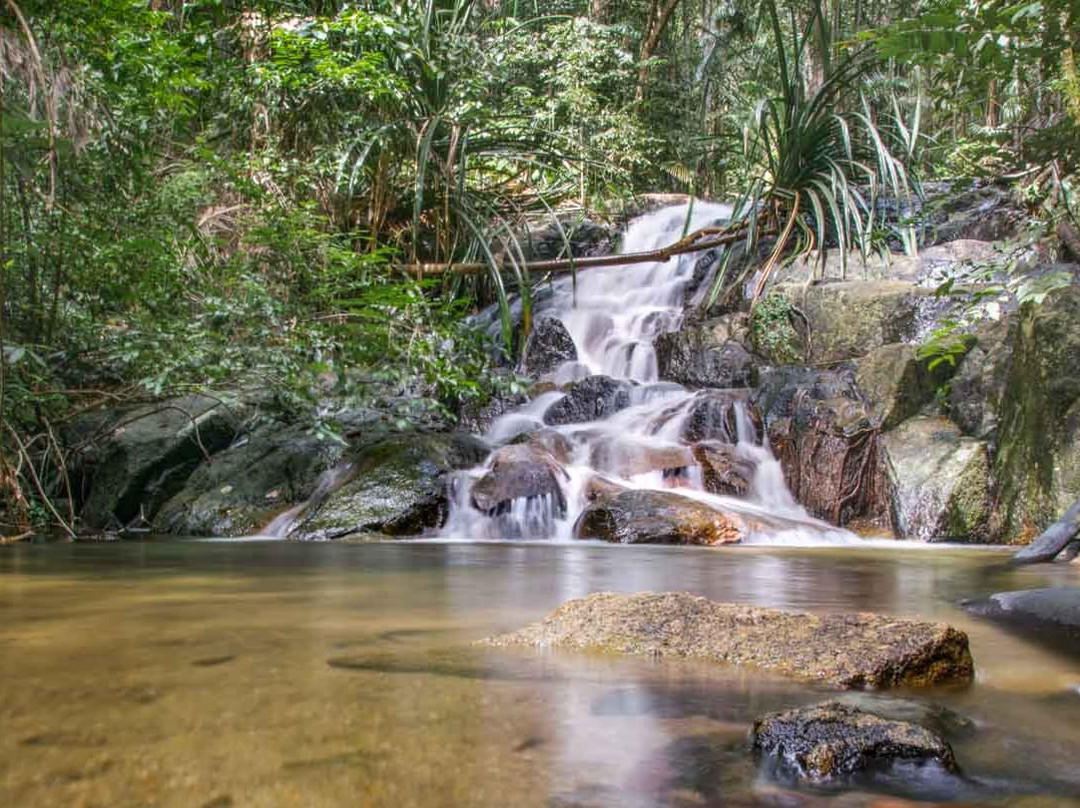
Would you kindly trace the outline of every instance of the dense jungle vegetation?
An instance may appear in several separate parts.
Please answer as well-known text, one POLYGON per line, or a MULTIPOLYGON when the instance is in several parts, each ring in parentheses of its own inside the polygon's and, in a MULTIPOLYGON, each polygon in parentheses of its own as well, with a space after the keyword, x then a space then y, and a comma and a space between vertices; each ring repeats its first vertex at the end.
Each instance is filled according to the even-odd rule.
POLYGON ((528 294, 546 279, 528 268, 523 221, 555 216, 569 229, 576 215, 613 215, 642 192, 676 192, 736 202, 745 239, 775 235, 769 266, 800 252, 841 245, 873 251, 897 236, 875 214, 882 200, 918 195, 926 181, 982 179, 1009 184, 1030 210, 1032 235, 1080 258, 1075 180, 1080 149, 1080 7, 1071 0, 561 0, 1 0, 0 5, 0 342, 0 480, 9 535, 41 522, 74 520, 65 509, 65 458, 56 435, 66 421, 88 409, 199 390, 226 396, 257 389, 334 439, 323 402, 328 398, 383 410, 390 419, 419 420, 516 384, 495 369, 529 327, 528 294), (470 328, 467 315, 493 302, 502 306, 502 338, 493 341, 470 328), (526 302, 524 319, 510 317, 508 298, 517 293, 526 302), (483 272, 455 272, 459 263, 483 265, 483 272))

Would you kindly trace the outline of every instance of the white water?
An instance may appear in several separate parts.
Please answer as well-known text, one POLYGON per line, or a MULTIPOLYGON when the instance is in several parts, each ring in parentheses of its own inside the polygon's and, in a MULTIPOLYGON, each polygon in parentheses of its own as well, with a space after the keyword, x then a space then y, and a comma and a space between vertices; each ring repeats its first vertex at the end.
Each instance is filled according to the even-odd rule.
MULTIPOLYGON (((492 516, 473 508, 470 490, 490 470, 492 460, 456 478, 450 516, 442 534, 443 539, 536 539, 572 540, 574 525, 588 503, 589 486, 598 482, 628 489, 672 490, 724 512, 736 514, 753 523, 769 525, 751 535, 748 541, 790 544, 838 543, 854 540, 853 536, 810 517, 788 491, 780 465, 762 441, 744 402, 735 403, 735 453, 755 468, 747 498, 722 496, 706 492, 703 471, 694 458, 686 433, 690 419, 710 391, 690 391, 676 384, 659 382, 653 340, 662 333, 677 330, 682 324, 687 292, 700 253, 681 256, 670 261, 593 269, 578 275, 576 297, 568 278, 556 282, 554 314, 565 324, 577 347, 578 361, 565 363, 549 379, 560 385, 593 373, 637 383, 631 391, 631 406, 603 420, 553 427, 545 425, 544 414, 566 395, 562 392, 547 393, 495 421, 484 436, 495 447, 540 429, 570 448, 561 465, 560 484, 565 507, 552 495, 515 499, 492 516)), ((730 206, 696 202, 690 212, 685 205, 665 209, 634 220, 624 236, 623 252, 661 250, 687 233, 730 217, 730 206)))

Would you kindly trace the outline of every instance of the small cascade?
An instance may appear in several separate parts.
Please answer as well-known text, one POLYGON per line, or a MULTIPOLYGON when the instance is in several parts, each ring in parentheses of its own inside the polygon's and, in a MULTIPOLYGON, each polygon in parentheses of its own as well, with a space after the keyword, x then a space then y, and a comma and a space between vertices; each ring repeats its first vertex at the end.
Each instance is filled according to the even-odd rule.
POLYGON ((317 480, 315 490, 308 499, 278 515, 258 535, 262 537, 283 539, 287 537, 305 514, 322 504, 328 496, 343 486, 349 479, 354 467, 351 462, 345 462, 324 471, 317 480))
MULTIPOLYGON (((699 255, 690 254, 665 262, 600 268, 580 273, 575 297, 568 278, 555 282, 555 312, 574 340, 579 358, 556 369, 549 379, 559 386, 589 375, 610 377, 606 389, 623 398, 614 414, 582 423, 567 423, 552 414, 565 407, 566 391, 548 392, 495 420, 483 437, 496 448, 484 464, 459 474, 453 484, 450 512, 442 537, 463 540, 570 540, 579 517, 594 499, 623 490, 677 491, 686 497, 757 526, 765 526, 753 539, 821 543, 847 535, 809 516, 788 490, 780 465, 759 433, 744 391, 692 391, 674 383, 660 382, 653 342, 658 335, 680 328, 699 255), (740 496, 716 493, 697 453, 712 450, 746 477, 740 496)), ((699 202, 665 209, 640 218, 630 225, 622 245, 625 252, 657 250, 678 240, 683 234, 730 218, 730 207, 699 202)))

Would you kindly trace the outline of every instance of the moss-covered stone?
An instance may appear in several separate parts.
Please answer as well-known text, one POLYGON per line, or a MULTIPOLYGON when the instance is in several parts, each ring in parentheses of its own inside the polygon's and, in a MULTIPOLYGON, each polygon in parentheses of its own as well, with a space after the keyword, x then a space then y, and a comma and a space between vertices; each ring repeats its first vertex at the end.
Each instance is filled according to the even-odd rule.
POLYGON ((920 410, 934 398, 939 384, 945 381, 943 372, 931 373, 926 362, 919 360, 915 347, 902 343, 894 343, 877 348, 860 361, 856 375, 859 390, 879 421, 883 429, 891 429, 905 420, 918 414, 920 410))

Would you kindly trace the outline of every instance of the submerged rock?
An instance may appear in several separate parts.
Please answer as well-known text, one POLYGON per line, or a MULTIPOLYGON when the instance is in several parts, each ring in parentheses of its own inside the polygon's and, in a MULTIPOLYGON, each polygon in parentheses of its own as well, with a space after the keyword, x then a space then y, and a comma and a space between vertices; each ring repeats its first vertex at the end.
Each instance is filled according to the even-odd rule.
POLYGON ((751 387, 756 380, 756 363, 744 346, 748 339, 749 329, 746 314, 728 316, 660 335, 654 342, 660 379, 694 387, 727 388, 751 387))
POLYGON ((565 472, 551 453, 536 445, 523 444, 501 447, 489 459, 487 472, 471 489, 472 504, 477 510, 493 515, 508 508, 514 500, 525 500, 547 497, 557 503, 557 509, 560 513, 565 511, 566 504, 560 483, 567 478, 565 472))
POLYGON ((552 405, 544 415, 544 423, 553 426, 589 422, 606 418, 630 406, 632 385, 628 382, 616 380, 606 376, 598 375, 588 377, 573 384, 566 397, 552 405))
POLYGON ((487 447, 473 436, 461 433, 417 433, 397 436, 364 448, 352 457, 353 468, 350 480, 330 494, 307 514, 298 527, 297 536, 303 539, 334 539, 368 532, 394 536, 415 535, 442 525, 448 513, 448 485, 451 472, 477 464, 487 455, 487 447))
POLYGON ((521 372, 532 378, 538 378, 551 373, 562 364, 569 361, 576 361, 578 357, 573 339, 562 321, 553 317, 547 317, 536 323, 525 344, 522 354, 520 365, 521 372))
POLYGON ((735 543, 745 538, 749 526, 737 515, 719 511, 690 498, 671 492, 644 490, 626 490, 612 497, 600 499, 589 506, 580 516, 574 529, 575 538, 594 539, 621 544, 664 544, 709 545, 735 543))
POLYGON ((701 658, 729 664, 755 666, 799 679, 814 680, 841 687, 870 687, 923 686, 947 683, 969 683, 974 675, 967 635, 949 626, 867 614, 819 615, 713 602, 687 593, 645 593, 632 594, 598 593, 566 603, 541 622, 517 632, 487 639, 483 643, 496 647, 527 646, 603 651, 641 655, 701 658))
POLYGON ((755 722, 751 734, 753 748, 760 754, 774 757, 780 765, 805 778, 822 779, 873 769, 885 768, 899 762, 933 763, 953 773, 957 768, 952 749, 942 737, 920 725, 899 721, 887 720, 837 701, 831 701, 816 706, 767 715, 755 722))
POLYGON ((991 516, 992 506, 989 459, 986 444, 964 437, 953 423, 944 418, 918 417, 910 419, 883 437, 883 444, 894 489, 893 498, 894 527, 899 537, 931 541, 937 540, 986 541, 991 537, 991 516))

